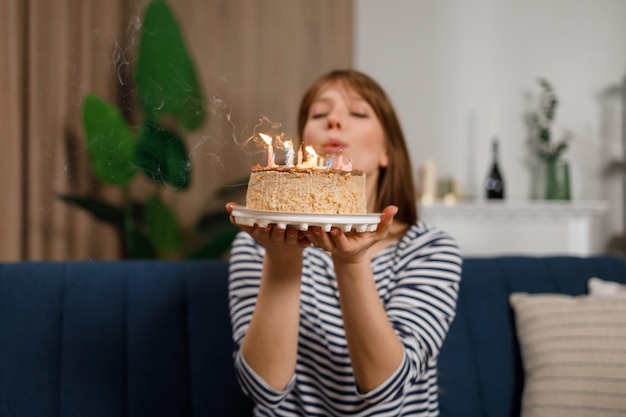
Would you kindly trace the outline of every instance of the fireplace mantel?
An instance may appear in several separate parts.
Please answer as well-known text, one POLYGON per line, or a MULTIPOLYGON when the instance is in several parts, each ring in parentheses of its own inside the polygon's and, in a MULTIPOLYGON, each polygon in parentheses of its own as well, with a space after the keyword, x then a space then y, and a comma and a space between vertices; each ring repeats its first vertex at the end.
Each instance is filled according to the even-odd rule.
POLYGON ((604 247, 604 220, 609 204, 604 201, 553 201, 531 200, 462 200, 450 205, 439 201, 429 205, 421 204, 420 209, 422 218, 429 223, 448 232, 456 238, 465 256, 530 255, 574 255, 585 256, 603 253, 604 247))

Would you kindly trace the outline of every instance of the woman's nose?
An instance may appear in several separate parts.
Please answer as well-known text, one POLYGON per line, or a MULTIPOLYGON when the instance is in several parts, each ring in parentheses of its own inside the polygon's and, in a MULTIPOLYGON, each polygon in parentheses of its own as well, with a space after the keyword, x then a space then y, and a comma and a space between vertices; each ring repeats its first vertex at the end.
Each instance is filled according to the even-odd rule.
POLYGON ((335 112, 331 112, 333 113, 330 113, 327 119, 328 128, 335 128, 340 129, 342 124, 340 116, 335 112))

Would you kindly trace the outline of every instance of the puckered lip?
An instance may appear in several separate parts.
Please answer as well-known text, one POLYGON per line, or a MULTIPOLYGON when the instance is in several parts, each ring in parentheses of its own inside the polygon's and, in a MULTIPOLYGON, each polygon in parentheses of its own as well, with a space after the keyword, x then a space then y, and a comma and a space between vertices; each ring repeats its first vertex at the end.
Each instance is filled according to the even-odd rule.
POLYGON ((330 139, 324 143, 323 148, 325 153, 328 154, 340 153, 342 151, 347 147, 347 144, 338 139, 332 138, 330 139))

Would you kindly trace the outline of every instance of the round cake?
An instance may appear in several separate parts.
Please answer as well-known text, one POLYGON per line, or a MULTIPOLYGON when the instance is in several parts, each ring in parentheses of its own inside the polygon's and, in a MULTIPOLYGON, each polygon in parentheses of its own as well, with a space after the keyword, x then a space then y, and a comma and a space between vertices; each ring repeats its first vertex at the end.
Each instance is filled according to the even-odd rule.
POLYGON ((365 176, 363 172, 354 170, 350 171, 328 168, 287 167, 283 166, 264 167, 257 165, 252 168, 246 195, 246 209, 259 210, 305 213, 342 214, 365 214, 367 210, 365 186, 365 176))

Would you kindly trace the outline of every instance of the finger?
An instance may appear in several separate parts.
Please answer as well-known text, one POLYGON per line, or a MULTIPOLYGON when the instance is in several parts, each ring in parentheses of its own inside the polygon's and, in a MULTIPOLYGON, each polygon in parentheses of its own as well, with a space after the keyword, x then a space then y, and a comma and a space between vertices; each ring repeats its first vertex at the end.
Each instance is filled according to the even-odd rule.
POLYGON ((311 244, 310 240, 306 237, 305 232, 307 231, 298 231, 298 238, 297 236, 298 244, 303 248, 307 248, 305 247, 311 246, 311 244))
POLYGON ((390 224, 392 223, 395 216, 398 212, 399 210, 397 206, 391 205, 384 208, 381 218, 381 222, 386 222, 390 224))
POLYGON ((290 246, 296 245, 300 243, 298 241, 299 237, 299 233, 298 230, 292 227, 287 227, 286 231, 285 232, 285 243, 290 246))
POLYGON ((298 235, 298 240, 297 238, 298 244, 299 246, 304 249, 312 245, 310 241, 305 235, 301 233, 301 234, 298 235))
POLYGON ((398 207, 392 205, 385 207, 381 215, 380 222, 376 230, 376 234, 383 236, 386 236, 393 223, 394 218, 398 211, 398 207))
POLYGON ((330 235, 332 239, 335 246, 341 250, 342 250, 347 247, 348 243, 348 238, 341 228, 333 227, 330 232, 330 235))
POLYGON ((331 251, 335 249, 335 244, 333 239, 329 233, 324 231, 321 227, 315 227, 311 228, 313 229, 313 233, 317 241, 316 246, 321 248, 327 251, 331 251))
POLYGON ((232 202, 227 202, 225 206, 228 213, 232 213, 232 211, 233 207, 237 205, 236 203, 232 202))
POLYGON ((309 242, 312 246, 317 246, 317 239, 313 232, 311 228, 306 229, 303 233, 305 237, 309 242))
POLYGON ((304 233, 305 237, 310 241, 311 245, 321 248, 325 248, 323 238, 325 233, 318 227, 310 226, 304 233))
POLYGON ((232 225, 239 226, 236 222, 234 217, 232 214, 233 207, 237 204, 236 203, 230 202, 225 205, 225 207, 226 209, 229 214, 229 219, 232 225))
POLYGON ((238 205, 238 204, 231 202, 230 202, 225 205, 226 209, 229 214, 229 220, 231 224, 246 232, 251 235, 252 235, 254 230, 256 226, 248 226, 237 223, 235 218, 232 214, 232 211, 234 207, 238 205))
POLYGON ((270 240, 274 242, 281 242, 285 240, 285 234, 286 230, 281 228, 277 225, 274 225, 270 226, 270 240))
POLYGON ((272 229, 272 225, 267 225, 263 227, 261 227, 257 224, 255 224, 252 231, 251 235, 259 242, 268 241, 270 240, 270 234, 272 229))

